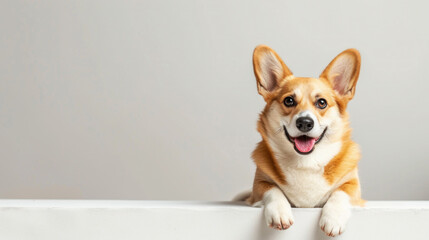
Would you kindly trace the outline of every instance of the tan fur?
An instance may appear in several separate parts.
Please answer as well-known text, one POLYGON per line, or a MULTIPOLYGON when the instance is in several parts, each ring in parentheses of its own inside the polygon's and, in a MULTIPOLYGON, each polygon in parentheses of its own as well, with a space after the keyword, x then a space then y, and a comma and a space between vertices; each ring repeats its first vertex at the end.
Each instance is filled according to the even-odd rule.
POLYGON ((343 191, 349 195, 350 197, 351 204, 357 206, 364 206, 364 205, 366 201, 362 199, 361 198, 361 193, 359 179, 357 178, 353 178, 339 187, 338 189, 343 191))
MULTIPOLYGON (((289 69, 277 54, 271 48, 262 45, 257 47, 254 52, 253 62, 258 91, 265 99, 266 105, 259 118, 257 130, 262 135, 262 140, 255 149, 252 156, 257 167, 255 175, 252 194, 246 201, 250 204, 254 204, 262 200, 265 192, 275 186, 288 186, 287 177, 281 167, 279 161, 285 161, 275 156, 269 140, 272 135, 285 133, 278 133, 270 123, 269 112, 273 110, 273 103, 277 102, 282 108, 277 114, 281 116, 293 116, 304 110, 311 110, 319 120, 333 116, 338 112, 340 116, 337 126, 338 130, 329 136, 329 141, 341 141, 340 151, 323 167, 323 176, 329 185, 336 186, 336 190, 343 191, 350 196, 350 202, 354 205, 361 205, 365 202, 361 199, 359 180, 357 174, 357 168, 360 154, 358 145, 351 140, 351 131, 346 110, 347 104, 354 96, 360 67, 360 56, 358 51, 354 49, 347 50, 338 55, 325 69, 319 78, 308 78, 294 77, 289 69), (279 62, 283 70, 274 74, 275 83, 270 83, 261 78, 268 76, 262 73, 261 59, 268 54, 277 58, 271 62, 279 62), (341 85, 335 89, 334 84, 338 76, 334 68, 336 61, 346 61, 355 63, 348 68, 344 73, 352 76, 349 84, 341 85), (284 106, 283 99, 298 90, 301 95, 296 98, 298 105, 293 108, 284 106), (329 106, 325 109, 319 109, 315 107, 314 102, 320 96, 327 100, 329 106), (311 96, 315 92, 319 96, 311 96)), ((295 152, 291 152, 289 156, 294 156, 295 152)))
MULTIPOLYGON (((261 79, 261 65, 259 59, 265 54, 273 54, 275 57, 277 61, 279 61, 282 66, 282 68, 283 72, 278 76, 280 79, 284 79, 291 75, 292 75, 292 73, 289 69, 284 63, 277 53, 267 46, 263 45, 258 46, 260 47, 255 48, 253 55, 253 64, 255 77, 256 75, 258 79, 261 79)), ((272 94, 270 94, 263 86, 262 87, 263 83, 262 81, 257 81, 257 87, 258 91, 266 100, 270 98, 271 98, 272 94)), ((276 85, 281 84, 278 81, 276 85)))
MULTIPOLYGON (((278 164, 269 149, 267 143, 266 145, 265 141, 261 141, 258 145, 254 152, 252 156, 255 162, 258 167, 259 173, 261 175, 268 175, 273 182, 274 183, 282 184, 286 184, 285 178, 278 164)), ((268 179, 265 179, 259 178, 265 181, 268 179)))

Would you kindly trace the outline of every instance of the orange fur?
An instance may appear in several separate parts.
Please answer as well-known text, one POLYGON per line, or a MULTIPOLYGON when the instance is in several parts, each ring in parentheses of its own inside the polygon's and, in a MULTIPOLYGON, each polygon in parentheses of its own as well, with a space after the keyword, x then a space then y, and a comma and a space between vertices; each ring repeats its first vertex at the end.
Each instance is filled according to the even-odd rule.
MULTIPOLYGON (((292 75, 292 73, 289 69, 284 63, 277 53, 267 46, 263 45, 258 46, 260 47, 255 48, 253 55, 253 61, 254 73, 257 78, 257 79, 261 79, 261 66, 260 61, 257 61, 265 54, 273 54, 277 60, 278 61, 279 61, 282 66, 282 71, 278 77, 280 78, 278 79, 283 79, 287 77, 288 76, 292 75)), ((257 87, 258 91, 266 100, 270 99, 270 98, 275 95, 272 94, 263 87, 264 82, 258 81, 257 82, 257 87)), ((276 85, 280 84, 280 82, 276 82, 276 85)))
POLYGON ((246 201, 247 203, 252 205, 262 200, 263 196, 264 193, 274 187, 276 184, 272 182, 272 180, 266 177, 266 173, 262 172, 262 170, 258 168, 256 171, 253 186, 253 191, 251 195, 246 201))
POLYGON ((337 109, 343 125, 341 133, 330 135, 330 140, 342 141, 340 150, 324 167, 323 176, 328 184, 332 186, 340 185, 335 189, 349 194, 351 203, 355 205, 362 205, 364 201, 361 198, 359 179, 357 175, 357 167, 360 156, 359 148, 351 139, 351 131, 348 121, 348 115, 346 111, 347 103, 354 97, 360 66, 360 56, 358 51, 354 49, 349 49, 341 53, 328 65, 319 78, 308 78, 294 77, 289 69, 277 54, 271 48, 262 45, 257 47, 254 52, 253 64, 256 78, 258 91, 264 98, 267 103, 259 118, 257 130, 262 135, 262 140, 255 149, 252 156, 257 167, 255 175, 252 195, 246 200, 250 205, 262 200, 264 193, 276 185, 287 185, 287 177, 282 170, 269 142, 269 137, 277 133, 270 130, 268 113, 272 110, 274 103, 281 106, 279 116, 292 116, 304 110, 312 110, 318 119, 326 118, 329 109, 337 109), (336 61, 346 61, 352 62, 345 74, 351 75, 351 79, 346 85, 335 85, 339 75, 335 73, 336 61), (297 106, 293 108, 284 106, 283 99, 298 89, 301 95, 296 97, 297 106), (277 67, 270 77, 276 81, 273 83, 266 80, 267 75, 262 72, 267 64, 279 63, 281 71, 277 67), (325 109, 319 109, 315 107, 314 100, 320 97, 325 98, 329 106, 325 109), (268 56, 274 57, 274 61, 262 62, 261 58, 268 56), (351 179, 345 179, 349 174, 356 173, 351 179), (318 96, 313 96, 314 92, 318 96))
MULTIPOLYGON (((277 162, 270 151, 267 144, 266 145, 265 141, 261 141, 256 148, 253 153, 252 156, 258 168, 257 174, 270 176, 270 178, 273 182, 274 183, 282 184, 286 184, 285 177, 280 168, 277 162)), ((262 177, 259 178, 266 181, 269 179, 263 179, 262 177)))
POLYGON ((365 200, 361 199, 361 193, 359 179, 357 178, 353 178, 339 187, 338 190, 344 191, 346 193, 350 196, 351 200, 350 200, 352 205, 358 206, 362 206, 365 204, 365 200))

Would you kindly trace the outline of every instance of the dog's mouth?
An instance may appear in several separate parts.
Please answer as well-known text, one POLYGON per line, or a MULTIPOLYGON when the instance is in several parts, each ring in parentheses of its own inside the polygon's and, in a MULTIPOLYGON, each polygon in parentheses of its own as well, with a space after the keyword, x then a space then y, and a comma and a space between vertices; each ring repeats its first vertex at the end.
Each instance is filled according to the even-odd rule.
POLYGON ((283 125, 284 130, 287 138, 290 142, 294 144, 294 149, 300 154, 307 154, 311 153, 314 149, 315 144, 317 144, 324 136, 327 129, 327 126, 324 130, 321 135, 317 138, 313 138, 306 135, 302 135, 297 137, 291 137, 288 132, 285 126, 283 125))

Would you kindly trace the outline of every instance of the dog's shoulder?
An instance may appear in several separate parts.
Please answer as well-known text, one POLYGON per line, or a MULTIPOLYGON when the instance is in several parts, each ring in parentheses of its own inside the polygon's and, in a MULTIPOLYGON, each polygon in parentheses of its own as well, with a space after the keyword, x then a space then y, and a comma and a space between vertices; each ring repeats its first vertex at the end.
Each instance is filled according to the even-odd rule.
POLYGON ((257 146, 253 152, 252 157, 259 171, 268 178, 273 179, 271 180, 275 182, 278 184, 284 184, 286 183, 284 174, 280 166, 276 160, 272 155, 272 153, 268 146, 265 142, 264 140, 260 141, 257 146))

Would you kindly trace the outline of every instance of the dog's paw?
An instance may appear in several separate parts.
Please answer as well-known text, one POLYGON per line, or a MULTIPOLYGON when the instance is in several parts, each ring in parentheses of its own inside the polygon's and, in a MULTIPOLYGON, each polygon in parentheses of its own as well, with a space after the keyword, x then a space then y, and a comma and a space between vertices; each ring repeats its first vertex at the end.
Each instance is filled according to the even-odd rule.
POLYGON ((326 235, 333 237, 334 237, 344 232, 345 228, 345 222, 340 219, 335 218, 326 216, 322 216, 322 217, 319 224, 322 230, 323 231, 324 231, 326 235))
POLYGON ((264 213, 267 225, 271 227, 272 228, 280 230, 285 230, 289 228, 294 222, 294 221, 291 208, 289 204, 285 201, 279 201, 281 200, 277 201, 274 201, 267 204, 264 208, 264 213))
POLYGON ((326 235, 333 237, 339 235, 344 232, 346 225, 347 222, 350 215, 350 211, 349 209, 341 208, 336 209, 330 208, 328 209, 324 209, 319 224, 320 228, 324 231, 326 235))

